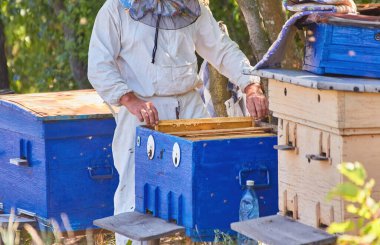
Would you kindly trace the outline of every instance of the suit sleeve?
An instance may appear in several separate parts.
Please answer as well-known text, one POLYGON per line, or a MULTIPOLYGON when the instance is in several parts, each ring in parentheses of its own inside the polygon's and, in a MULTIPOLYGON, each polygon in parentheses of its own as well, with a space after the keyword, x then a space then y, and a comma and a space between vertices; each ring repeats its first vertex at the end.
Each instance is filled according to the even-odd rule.
POLYGON ((236 84, 244 91, 247 85, 254 83, 260 84, 260 77, 249 75, 243 75, 243 69, 252 67, 251 66, 248 59, 239 48, 237 44, 231 40, 228 36, 221 31, 217 22, 212 15, 209 9, 202 5, 202 13, 196 23, 196 28, 195 45, 197 53, 211 64, 222 74, 230 79, 230 81, 236 84))
POLYGON ((104 5, 99 12, 96 18, 94 25, 90 42, 88 60, 88 78, 90 82, 103 99, 103 100, 112 105, 116 106, 120 106, 119 102, 121 97, 125 94, 132 91, 128 87, 126 82, 122 77, 116 61, 118 59, 121 48, 120 33, 121 24, 117 9, 112 9, 112 7, 108 5, 104 5))

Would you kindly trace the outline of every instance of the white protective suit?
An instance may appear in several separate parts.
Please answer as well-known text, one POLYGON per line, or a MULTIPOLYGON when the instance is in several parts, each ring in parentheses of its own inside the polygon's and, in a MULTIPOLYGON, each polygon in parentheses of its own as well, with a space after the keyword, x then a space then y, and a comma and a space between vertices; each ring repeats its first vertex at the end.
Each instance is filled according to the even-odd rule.
MULTIPOLYGON (((178 118, 199 118, 208 116, 199 95, 194 89, 199 83, 196 52, 209 62, 232 81, 236 81, 237 85, 243 88, 252 83, 259 83, 259 78, 254 76, 242 75, 242 70, 250 66, 249 61, 234 42, 221 32, 218 25, 208 8, 201 6, 201 16, 192 24, 184 28, 176 30, 160 30, 155 64, 151 64, 155 32, 155 28, 131 19, 127 11, 118 0, 108 0, 98 13, 94 26, 89 49, 88 72, 88 77, 92 85, 106 102, 115 106, 120 106, 119 101, 124 94, 133 91, 139 98, 152 102, 158 111, 160 120, 169 119, 176 119, 178 110, 178 118)), ((115 214, 131 211, 135 208, 134 148, 135 132, 136 126, 142 123, 122 106, 117 117, 117 127, 115 131, 113 143, 113 154, 115 166, 120 176, 119 185, 114 197, 115 214)), ((117 235, 117 244, 125 245, 127 240, 117 235)))

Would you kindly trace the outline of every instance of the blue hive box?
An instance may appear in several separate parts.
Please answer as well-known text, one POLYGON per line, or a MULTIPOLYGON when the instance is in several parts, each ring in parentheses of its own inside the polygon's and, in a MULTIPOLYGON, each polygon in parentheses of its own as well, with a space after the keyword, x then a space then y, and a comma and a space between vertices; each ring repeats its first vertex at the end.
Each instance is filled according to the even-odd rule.
POLYGON ((334 15, 327 18, 326 23, 321 23, 309 25, 306 29, 306 39, 305 56, 303 69, 318 74, 336 74, 380 78, 380 17, 340 15, 334 15))
POLYGON ((176 223, 186 228, 186 235, 190 237, 195 241, 214 241, 215 231, 230 232, 230 224, 239 220, 239 206, 246 180, 251 179, 255 180, 260 209, 260 217, 278 213, 278 185, 277 152, 272 148, 277 142, 277 137, 266 129, 254 128, 242 124, 247 123, 252 124, 251 119, 238 118, 236 122, 228 121, 225 126, 218 118, 216 125, 208 124, 206 118, 201 124, 199 118, 195 123, 190 120, 168 121, 168 127, 158 128, 158 131, 143 127, 137 128, 136 151, 136 211, 143 213, 150 213, 157 217, 176 223), (198 131, 198 126, 202 129, 215 128, 207 131, 202 130, 198 131), (231 128, 231 125, 244 128, 231 128))
POLYGON ((92 220, 113 214, 113 197, 118 181, 118 177, 113 165, 111 145, 115 123, 106 106, 94 91, 85 90, 56 93, 0 96, 0 202, 6 212, 10 212, 13 207, 20 214, 31 216, 43 224, 50 226, 50 217, 61 222, 61 213, 66 213, 72 226, 73 230, 83 230, 92 226, 92 220))

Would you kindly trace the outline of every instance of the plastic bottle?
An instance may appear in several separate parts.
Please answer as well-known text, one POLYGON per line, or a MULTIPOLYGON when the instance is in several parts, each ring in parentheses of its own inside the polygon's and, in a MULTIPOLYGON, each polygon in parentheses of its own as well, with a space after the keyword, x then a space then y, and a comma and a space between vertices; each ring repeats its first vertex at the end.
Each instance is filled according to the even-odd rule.
MULTIPOLYGON (((239 220, 242 221, 258 218, 259 216, 259 206, 257 196, 254 190, 254 181, 252 180, 247 180, 246 185, 246 190, 244 193, 240 203, 239 214, 239 220)), ((259 243, 258 242, 245 236, 241 234, 238 234, 238 244, 241 245, 256 245, 259 243)))

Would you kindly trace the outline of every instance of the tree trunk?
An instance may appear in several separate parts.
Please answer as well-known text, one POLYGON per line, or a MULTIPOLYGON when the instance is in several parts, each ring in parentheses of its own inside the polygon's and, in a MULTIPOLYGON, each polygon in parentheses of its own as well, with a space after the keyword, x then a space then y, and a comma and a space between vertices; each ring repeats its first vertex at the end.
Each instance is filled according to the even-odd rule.
POLYGON ((250 41, 256 60, 260 61, 270 47, 270 41, 266 32, 264 24, 263 19, 260 13, 258 0, 237 0, 237 1, 244 16, 248 29, 250 37, 250 41))
POLYGON ((209 89, 211 96, 215 112, 217 117, 226 117, 228 116, 225 104, 225 100, 226 101, 231 98, 231 93, 227 90, 228 80, 228 79, 219 73, 213 66, 209 64, 210 78, 210 85, 209 89))
MULTIPOLYGON (((227 90, 228 82, 228 78, 227 78, 221 74, 210 64, 208 66, 210 73, 210 85, 209 89, 211 96, 215 112, 218 118, 219 117, 228 117, 227 110, 224 102, 231 98, 231 93, 227 90)), ((228 33, 227 26, 222 23, 224 22, 218 22, 221 30, 228 35, 228 33)))
MULTIPOLYGON (((250 35, 250 39, 254 53, 258 61, 262 58, 269 48, 271 44, 276 40, 286 20, 285 12, 282 6, 281 0, 237 0, 245 18, 250 35), (265 16, 265 19, 261 18, 265 16)), ((301 68, 302 52, 295 42, 290 42, 285 54, 284 60, 282 64, 284 68, 301 68)))
POLYGON ((9 89, 10 85, 9 82, 9 77, 7 65, 7 61, 5 51, 5 37, 4 26, 2 21, 0 18, 0 90, 9 89))
MULTIPOLYGON (((262 16, 260 12, 258 0, 237 0, 240 8, 244 16, 247 26, 250 38, 251 48, 252 46, 253 53, 257 61, 261 60, 269 48, 271 44, 267 33, 265 27, 262 16)), ((268 96, 268 79, 262 79, 262 86, 265 92, 266 96, 268 96)))
MULTIPOLYGON (((86 62, 81 61, 75 51, 71 49, 69 59, 70 67, 75 81, 79 89, 89 88, 91 87, 88 81, 87 76, 87 66, 86 62)), ((62 23, 64 33, 65 41, 68 43, 76 43, 76 38, 75 31, 70 27, 75 25, 73 25, 66 23, 62 23)), ((56 15, 58 16, 62 13, 67 15, 67 11, 64 4, 64 0, 53 0, 53 8, 56 15)))
POLYGON ((261 15, 265 17, 264 21, 264 25, 268 34, 271 43, 273 43, 277 38, 277 37, 281 30, 286 20, 285 12, 282 6, 282 1, 280 0, 258 0, 259 8, 261 15))
MULTIPOLYGON (((258 0, 259 4, 260 12, 262 16, 265 16, 264 25, 269 37, 271 43, 273 43, 277 38, 282 29, 283 25, 285 24, 286 18, 285 11, 282 5, 282 0, 258 0)), ((301 66, 302 56, 301 48, 297 46, 296 42, 289 42, 288 47, 285 54, 284 60, 282 63, 283 68, 287 68, 300 69, 301 66)))

